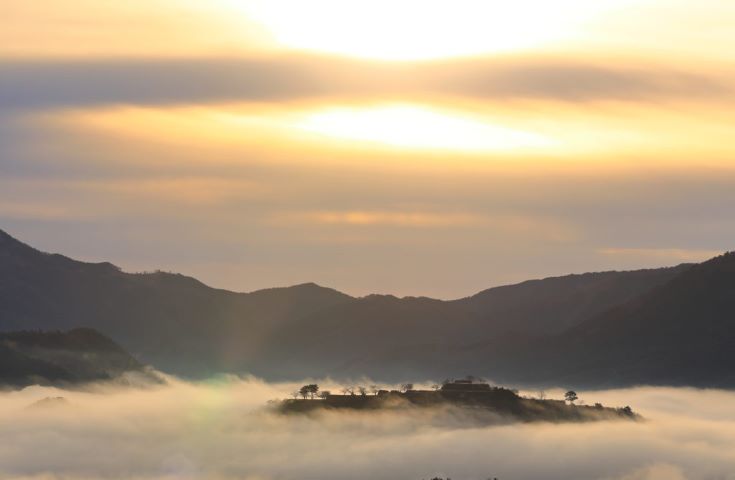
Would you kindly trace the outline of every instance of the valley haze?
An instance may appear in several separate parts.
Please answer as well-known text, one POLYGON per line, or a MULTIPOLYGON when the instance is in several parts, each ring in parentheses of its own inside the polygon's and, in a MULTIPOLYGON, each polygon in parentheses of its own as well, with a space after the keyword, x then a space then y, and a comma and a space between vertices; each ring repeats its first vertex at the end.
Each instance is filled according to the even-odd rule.
MULTIPOLYGON (((632 404, 648 420, 641 422, 546 423, 477 425, 432 411, 372 412, 327 412, 318 416, 286 416, 270 413, 263 407, 267 400, 282 397, 302 383, 269 383, 253 378, 228 377, 193 383, 168 377, 166 385, 142 389, 102 385, 71 391, 47 387, 30 387, 19 392, 0 392, 0 478, 7 480, 175 479, 256 480, 302 479, 315 480, 422 479, 438 476, 474 480, 491 478, 523 480, 672 480, 731 479, 734 468, 735 395, 731 391, 652 387, 617 390, 579 392, 580 398, 612 405, 632 404), (68 400, 60 405, 27 408, 39 399, 61 396, 68 400)), ((548 390, 549 398, 561 398, 562 391, 548 390)), ((325 388, 337 387, 326 379, 321 382, 325 388)))

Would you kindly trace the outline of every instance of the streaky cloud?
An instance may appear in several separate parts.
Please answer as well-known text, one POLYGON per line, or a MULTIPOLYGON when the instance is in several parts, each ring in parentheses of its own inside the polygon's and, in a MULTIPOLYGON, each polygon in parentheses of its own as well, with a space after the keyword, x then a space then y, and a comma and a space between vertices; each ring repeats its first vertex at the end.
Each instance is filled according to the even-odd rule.
POLYGON ((358 99, 446 95, 471 98, 498 99, 529 98, 573 102, 605 100, 649 101, 673 99, 721 99, 731 96, 733 79, 730 71, 688 71, 679 67, 655 67, 596 61, 538 58, 505 59, 483 58, 463 60, 406 63, 372 62, 311 55, 286 55, 260 58, 231 58, 75 60, 0 60, 0 107, 10 110, 89 106, 111 104, 181 104, 226 101, 281 101, 336 97, 358 99))

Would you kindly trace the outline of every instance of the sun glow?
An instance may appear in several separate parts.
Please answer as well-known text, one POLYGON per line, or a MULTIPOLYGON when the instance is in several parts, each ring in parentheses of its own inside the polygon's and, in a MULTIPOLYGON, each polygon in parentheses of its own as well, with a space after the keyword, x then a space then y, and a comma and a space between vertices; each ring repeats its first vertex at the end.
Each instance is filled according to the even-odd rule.
POLYGON ((278 44, 291 48, 386 60, 416 60, 475 55, 525 49, 562 41, 575 34, 588 20, 598 17, 628 0, 600 0, 593 2, 582 0, 558 0, 553 2, 534 0, 497 1, 489 0, 456 0, 452 2, 431 0, 374 0, 368 3, 345 0, 225 0, 245 13, 248 18, 264 26, 278 44))
POLYGON ((329 145, 348 148, 357 152, 373 149, 467 153, 493 151, 532 153, 559 146, 559 140, 543 133, 495 124, 499 120, 489 115, 473 115, 467 112, 432 108, 407 103, 399 104, 360 105, 347 107, 326 106, 289 110, 271 109, 256 105, 234 105, 225 110, 189 107, 166 109, 142 108, 114 108, 103 110, 64 112, 63 116, 46 117, 51 121, 68 123, 120 135, 129 135, 141 139, 193 142, 198 145, 204 142, 225 145, 255 145, 265 143, 271 148, 296 145, 322 148, 329 145))
POLYGON ((551 146, 552 140, 537 134, 495 125, 476 119, 452 115, 411 105, 393 105, 359 109, 347 108, 332 108, 310 113, 296 123, 297 127, 305 131, 344 140, 370 142, 402 148, 471 151, 504 150, 544 147, 551 146))

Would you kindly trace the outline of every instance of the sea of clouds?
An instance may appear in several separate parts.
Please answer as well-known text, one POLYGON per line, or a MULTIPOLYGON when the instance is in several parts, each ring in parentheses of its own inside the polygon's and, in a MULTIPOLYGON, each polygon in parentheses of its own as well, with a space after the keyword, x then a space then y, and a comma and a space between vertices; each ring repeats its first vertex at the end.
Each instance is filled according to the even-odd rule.
MULTIPOLYGON (((142 387, 98 385, 81 390, 34 387, 0 393, 0 479, 142 479, 242 479, 249 480, 290 479, 336 480, 353 479, 418 480, 440 476, 460 480, 602 479, 625 480, 735 479, 735 392, 652 387, 579 393, 582 401, 613 406, 631 405, 646 421, 611 421, 563 424, 474 424, 462 418, 431 410, 412 409, 378 412, 325 412, 314 415, 281 415, 266 407, 268 400, 287 397, 301 384, 269 383, 253 378, 223 377, 196 384, 169 377, 167 385, 142 387), (67 400, 32 405, 43 398, 61 396, 67 400)), ((561 392, 552 391, 546 396, 560 399, 561 392)))

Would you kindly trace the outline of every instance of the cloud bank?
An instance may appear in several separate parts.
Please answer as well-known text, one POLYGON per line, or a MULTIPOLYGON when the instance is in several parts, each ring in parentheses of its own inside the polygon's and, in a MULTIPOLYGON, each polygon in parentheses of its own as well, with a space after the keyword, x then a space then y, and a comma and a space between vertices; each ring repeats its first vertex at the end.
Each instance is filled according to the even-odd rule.
POLYGON ((648 419, 644 422, 605 422, 582 424, 527 424, 479 426, 421 411, 396 413, 331 413, 313 417, 275 415, 262 407, 269 398, 284 397, 296 384, 268 384, 254 379, 222 378, 209 382, 194 384, 172 379, 169 386, 142 390, 101 387, 75 392, 36 387, 0 394, 0 479, 200 479, 422 479, 440 475, 458 479, 597 479, 612 480, 731 479, 735 470, 735 392, 650 388, 582 393, 581 398, 613 405, 631 404, 648 419), (66 396, 68 403, 35 409, 26 407, 45 396, 66 396))
POLYGON ((732 97, 733 74, 730 70, 697 71, 669 66, 640 65, 635 63, 539 58, 519 58, 506 60, 490 58, 399 64, 353 60, 313 55, 282 55, 266 58, 133 59, 41 60, 0 60, 0 107, 7 109, 37 109, 118 104, 180 104, 225 101, 279 101, 341 97, 356 98, 446 95, 476 99, 500 100, 525 98, 575 102, 615 100, 648 102, 666 100, 721 100, 732 97))

